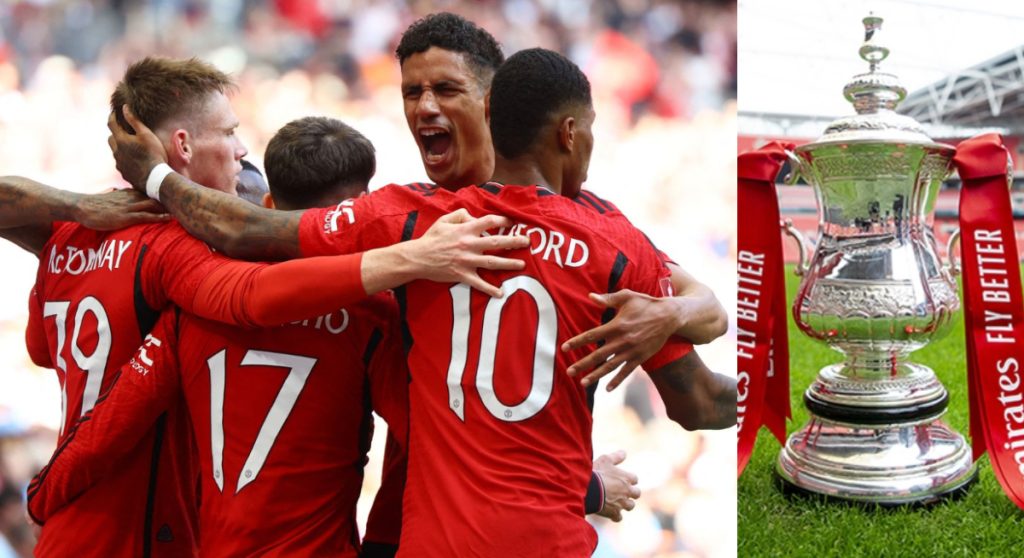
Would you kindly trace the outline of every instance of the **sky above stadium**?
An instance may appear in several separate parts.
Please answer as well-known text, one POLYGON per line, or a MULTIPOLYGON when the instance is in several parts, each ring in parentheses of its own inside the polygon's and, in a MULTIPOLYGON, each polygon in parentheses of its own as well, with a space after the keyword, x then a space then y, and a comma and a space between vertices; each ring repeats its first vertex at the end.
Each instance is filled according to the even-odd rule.
POLYGON ((867 65, 857 54, 863 40, 863 19, 870 11, 884 19, 878 43, 891 51, 880 70, 897 75, 909 93, 958 71, 978 64, 1024 44, 1024 3, 1020 0, 739 0, 739 82, 738 86, 739 108, 742 112, 802 114, 824 116, 840 116, 852 113, 852 107, 843 99, 842 88, 853 75, 867 71, 867 65))

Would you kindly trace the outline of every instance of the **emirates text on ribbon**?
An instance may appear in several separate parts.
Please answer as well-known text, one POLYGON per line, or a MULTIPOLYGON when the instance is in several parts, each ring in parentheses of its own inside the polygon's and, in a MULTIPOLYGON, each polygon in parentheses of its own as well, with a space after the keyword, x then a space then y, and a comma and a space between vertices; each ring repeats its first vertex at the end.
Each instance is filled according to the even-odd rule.
MULTIPOLYGON (((1013 356, 997 360, 995 365, 1000 389, 998 400, 1002 409, 1007 442, 1002 446, 1007 450, 1015 450, 1014 459, 1020 472, 1024 475, 1024 395, 1021 390, 1020 363, 1013 356)), ((1002 231, 979 229, 973 234, 975 245, 983 305, 1011 304, 1007 266, 1002 231)), ((1014 324, 1011 315, 984 307, 985 336, 988 343, 1013 344, 1015 340, 1014 324)))

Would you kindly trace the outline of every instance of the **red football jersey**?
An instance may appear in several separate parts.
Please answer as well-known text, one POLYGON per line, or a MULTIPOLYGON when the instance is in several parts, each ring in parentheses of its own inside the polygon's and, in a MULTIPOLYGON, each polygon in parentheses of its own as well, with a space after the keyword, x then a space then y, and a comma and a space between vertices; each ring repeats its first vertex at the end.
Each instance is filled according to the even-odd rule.
POLYGON ((107 397, 75 429, 74 440, 55 456, 42 481, 33 486, 29 507, 43 514, 62 505, 86 488, 89 482, 113 471, 118 457, 127 454, 160 412, 184 393, 201 462, 200 504, 201 555, 211 556, 358 556, 359 543, 354 513, 372 430, 371 405, 390 422, 396 440, 404 440, 407 404, 401 395, 409 379, 397 338, 397 308, 391 295, 378 295, 361 304, 313 319, 273 329, 246 330, 214 323, 168 309, 133 359, 120 370, 120 379, 107 397))
MULTIPOLYGON (((573 201, 538 186, 506 186, 491 183, 454 192, 419 185, 390 186, 333 208, 307 211, 300 226, 300 242, 305 256, 355 252, 421 236, 438 217, 462 207, 474 215, 497 214, 511 218, 516 224, 495 234, 524 234, 533 241, 529 250, 507 255, 526 258, 526 269, 516 272, 481 272, 486 280, 503 286, 505 298, 495 300, 464 285, 417 281, 397 290, 411 375, 408 473, 399 556, 472 556, 571 557, 592 555, 597 535, 585 520, 583 497, 592 472, 590 393, 564 371, 584 352, 564 353, 558 348, 566 340, 611 318, 586 298, 589 292, 608 292, 625 288, 660 296, 667 287, 669 273, 651 244, 617 212, 599 213, 582 200, 573 201)), ((652 370, 686 354, 690 345, 672 342, 645 365, 652 370)))
MULTIPOLYGON (((34 363, 56 369, 62 390, 62 423, 59 444, 63 443, 71 425, 92 408, 100 394, 108 390, 114 372, 128 360, 152 326, 170 297, 188 304, 202 279, 225 260, 186 233, 177 223, 136 226, 113 232, 97 232, 72 223, 59 223, 41 253, 37 280, 30 299, 27 344, 34 363)), ((126 462, 122 474, 106 480, 71 506, 48 520, 36 549, 37 556, 95 556, 99 557, 178 556, 190 554, 195 545, 194 510, 182 504, 193 487, 182 485, 180 473, 190 471, 188 448, 168 444, 161 424, 126 462)))

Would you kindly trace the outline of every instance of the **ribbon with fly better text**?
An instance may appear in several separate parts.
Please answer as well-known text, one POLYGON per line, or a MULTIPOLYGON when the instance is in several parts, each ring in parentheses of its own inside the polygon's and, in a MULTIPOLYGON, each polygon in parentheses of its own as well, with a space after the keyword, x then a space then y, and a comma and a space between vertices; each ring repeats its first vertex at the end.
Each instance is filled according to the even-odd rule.
POLYGON ((786 419, 790 417, 789 367, 784 274, 779 209, 775 184, 776 177, 787 158, 786 150, 793 147, 773 142, 756 151, 741 154, 738 158, 738 211, 739 215, 737 265, 738 289, 737 293, 738 447, 738 477, 743 471, 750 459, 760 426, 767 426, 781 443, 785 443, 786 419))
POLYGON ((1018 507, 1024 508, 1024 381, 1021 368, 1024 363, 1024 304, 1008 180, 1010 156, 998 134, 985 134, 963 142, 958 146, 954 161, 963 183, 959 206, 969 392, 972 447, 975 460, 987 450, 997 478, 1004 491, 1018 507))

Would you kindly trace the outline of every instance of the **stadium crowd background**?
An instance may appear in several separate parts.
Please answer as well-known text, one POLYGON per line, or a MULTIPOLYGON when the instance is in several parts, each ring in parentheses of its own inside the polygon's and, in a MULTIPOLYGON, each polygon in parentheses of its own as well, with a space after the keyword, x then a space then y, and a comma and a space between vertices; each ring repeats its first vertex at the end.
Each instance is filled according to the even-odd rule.
MULTIPOLYGON (((238 132, 251 153, 247 158, 261 167, 265 144, 280 126, 297 117, 319 114, 340 118, 364 133, 377 146, 378 172, 370 186, 427 179, 402 114, 398 64, 392 52, 403 29, 430 11, 456 11, 492 32, 508 54, 537 45, 567 53, 591 78, 596 108, 595 145, 587 187, 614 202, 667 253, 714 290, 727 309, 734 309, 736 12, 735 1, 611 0, 486 0, 442 3, 350 0, 34 0, 0 2, 0 175, 23 175, 67 189, 90 193, 121 185, 106 144, 109 93, 129 62, 148 54, 203 57, 236 76, 240 89, 231 99, 242 124, 238 132)), ((595 557, 638 557, 730 556, 736 553, 735 494, 735 431, 688 433, 666 419, 651 384, 638 373, 621 389, 598 397, 594 423, 595 454, 627 449, 626 468, 639 474, 643 496, 620 524, 595 520, 601 540, 595 557)), ((33 538, 24 523, 20 491, 53 450, 59 418, 59 389, 53 372, 33 367, 23 346, 27 296, 35 277, 36 258, 1 242, 0 329, 0 534, 21 552, 30 552, 33 538)), ((699 349, 704 360, 716 371, 735 374, 734 329, 724 338, 699 349)), ((371 497, 378 484, 380 444, 375 443, 363 493, 371 497)))

